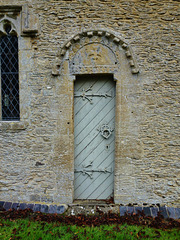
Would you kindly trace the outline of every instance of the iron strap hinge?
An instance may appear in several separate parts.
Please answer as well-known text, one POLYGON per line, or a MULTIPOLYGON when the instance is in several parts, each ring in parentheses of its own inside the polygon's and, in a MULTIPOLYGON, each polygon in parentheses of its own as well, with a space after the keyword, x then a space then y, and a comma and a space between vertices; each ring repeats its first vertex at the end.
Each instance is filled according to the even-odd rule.
POLYGON ((86 89, 82 89, 82 91, 80 92, 76 92, 74 93, 74 97, 82 97, 83 100, 87 99, 91 104, 92 102, 92 97, 103 97, 107 98, 108 97, 112 97, 112 92, 109 93, 105 92, 107 93, 97 92, 92 92, 92 86, 89 87, 89 88, 85 90, 86 89))
POLYGON ((106 167, 104 168, 91 169, 81 168, 75 168, 75 172, 80 172, 84 175, 87 174, 90 178, 94 178, 92 176, 93 172, 98 172, 107 173, 111 173, 112 172, 112 168, 111 167, 107 168, 106 167))

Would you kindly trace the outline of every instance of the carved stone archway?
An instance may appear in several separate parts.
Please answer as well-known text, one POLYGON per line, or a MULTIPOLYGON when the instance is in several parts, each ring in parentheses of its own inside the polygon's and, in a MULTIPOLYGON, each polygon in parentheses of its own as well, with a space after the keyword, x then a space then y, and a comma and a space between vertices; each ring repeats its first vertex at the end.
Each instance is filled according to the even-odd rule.
MULTIPOLYGON (((83 46, 87 46, 92 54, 94 47, 94 52, 91 57, 95 57, 94 53, 95 54, 98 50, 98 45, 104 46, 104 53, 99 50, 99 55, 95 56, 99 58, 93 63, 96 65, 98 59, 101 59, 101 65, 112 65, 116 65, 120 62, 117 58, 119 54, 119 47, 125 51, 125 55, 129 63, 130 68, 132 73, 135 74, 139 72, 139 69, 134 56, 131 46, 121 37, 117 37, 114 33, 102 30, 94 30, 90 31, 85 31, 81 33, 76 35, 69 40, 62 46, 57 55, 57 57, 53 67, 52 74, 55 75, 59 75, 61 70, 62 63, 67 56, 69 59, 72 74, 78 74, 87 73, 88 69, 81 68, 87 64, 78 62, 81 60, 75 56, 77 52, 80 52, 83 46), (114 55, 116 59, 113 64, 107 64, 105 61, 103 64, 101 54, 105 54, 104 56, 108 57, 108 48, 114 55), (68 51, 68 56, 66 55, 68 51), (96 44, 96 46, 93 45, 96 44), (77 65, 75 66, 72 65, 77 65)), ((94 66, 93 70, 98 73, 98 71, 94 66)), ((109 70, 113 72, 111 67, 109 70)), ((103 69, 99 70, 101 72, 103 72, 103 69)), ((112 68, 114 68, 115 70, 116 66, 112 68)), ((90 63, 87 65, 90 66, 90 63)))
POLYGON ((131 47, 122 37, 110 31, 100 30, 93 30, 89 31, 84 31, 74 36, 63 45, 58 52, 51 74, 58 77, 55 83, 55 94, 57 97, 57 105, 53 107, 58 109, 59 113, 57 121, 57 130, 58 134, 55 138, 54 157, 53 164, 57 177, 57 188, 59 192, 55 198, 57 200, 66 198, 66 202, 73 202, 74 190, 74 117, 74 82, 77 76, 82 75, 111 74, 116 82, 116 93, 115 146, 115 162, 114 185, 114 199, 115 203, 124 203, 129 196, 123 189, 132 188, 131 192, 135 191, 131 169, 131 158, 126 157, 126 150, 123 146, 122 142, 127 142, 131 144, 135 142, 133 131, 134 126, 130 126, 130 112, 134 106, 132 101, 127 101, 128 97, 136 91, 136 82, 138 78, 139 69, 131 47), (126 163, 126 172, 122 174, 122 170, 126 163), (63 198, 62 193, 66 196, 63 198))

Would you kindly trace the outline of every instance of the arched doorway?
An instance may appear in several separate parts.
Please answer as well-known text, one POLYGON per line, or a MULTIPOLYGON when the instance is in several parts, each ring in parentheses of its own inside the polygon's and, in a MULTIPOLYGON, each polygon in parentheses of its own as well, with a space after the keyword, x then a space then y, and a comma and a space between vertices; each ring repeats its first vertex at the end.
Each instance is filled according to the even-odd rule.
POLYGON ((57 130, 58 134, 56 139, 54 163, 56 167, 57 177, 57 186, 59 193, 57 199, 62 199, 62 193, 70 203, 75 199, 107 199, 113 196, 115 203, 123 202, 129 195, 130 187, 134 192, 134 185, 131 168, 131 159, 125 156, 128 154, 124 145, 127 142, 134 143, 134 138, 132 129, 129 123, 130 117, 130 112, 134 102, 128 102, 126 97, 130 95, 129 89, 135 86, 134 82, 137 78, 135 74, 139 71, 130 46, 120 37, 115 36, 114 33, 101 30, 94 30, 92 31, 85 31, 76 35, 64 44, 58 53, 52 72, 53 75, 59 75, 56 85, 56 96, 58 96, 58 107, 61 108, 58 118, 57 130), (110 111, 114 113, 109 116, 105 114, 110 111), (111 158, 105 158, 110 154, 111 158), (108 108, 111 103, 113 107, 108 108), (124 138, 128 140, 125 143, 124 138), (110 118, 115 120, 109 120, 110 118))

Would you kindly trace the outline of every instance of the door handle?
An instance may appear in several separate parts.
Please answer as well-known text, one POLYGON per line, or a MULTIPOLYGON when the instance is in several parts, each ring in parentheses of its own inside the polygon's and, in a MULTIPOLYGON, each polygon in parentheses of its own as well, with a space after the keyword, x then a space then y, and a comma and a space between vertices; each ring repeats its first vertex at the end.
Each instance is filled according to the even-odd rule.
POLYGON ((108 124, 103 124, 102 126, 97 129, 104 138, 107 139, 111 136, 113 130, 114 131, 113 127, 112 129, 108 124))

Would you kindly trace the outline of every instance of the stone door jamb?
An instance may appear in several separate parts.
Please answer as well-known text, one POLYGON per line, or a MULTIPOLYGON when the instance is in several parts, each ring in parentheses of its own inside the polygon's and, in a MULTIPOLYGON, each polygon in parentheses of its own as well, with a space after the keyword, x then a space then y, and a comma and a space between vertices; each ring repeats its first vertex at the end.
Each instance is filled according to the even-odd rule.
MULTIPOLYGON (((126 121, 128 120, 126 116, 122 117, 122 113, 126 107, 124 103, 124 93, 127 89, 127 81, 132 82, 135 75, 137 75, 139 71, 137 63, 133 54, 131 46, 119 35, 109 31, 101 30, 93 30, 91 31, 85 31, 74 36, 64 44, 58 53, 52 69, 52 75, 57 76, 59 80, 56 84, 56 91, 59 96, 66 96, 66 102, 68 105, 68 109, 66 109, 67 123, 68 121, 67 129, 63 128, 58 130, 61 134, 62 138, 66 139, 68 145, 66 154, 69 164, 68 168, 72 175, 69 192, 69 198, 72 203, 74 194, 73 190, 74 184, 73 185, 74 173, 74 133, 73 110, 74 83, 77 75, 86 74, 112 74, 113 78, 116 82, 116 110, 115 133, 115 153, 114 192, 114 203, 121 203, 121 197, 118 190, 119 186, 119 179, 121 164, 121 145, 122 137, 126 134, 123 128, 126 121)), ((62 99, 58 101, 62 105, 62 99)))

